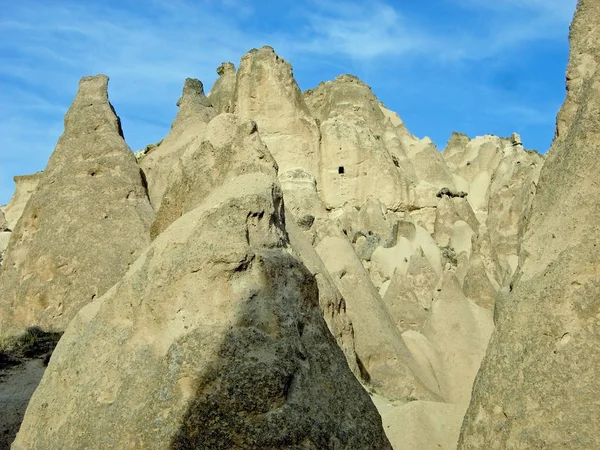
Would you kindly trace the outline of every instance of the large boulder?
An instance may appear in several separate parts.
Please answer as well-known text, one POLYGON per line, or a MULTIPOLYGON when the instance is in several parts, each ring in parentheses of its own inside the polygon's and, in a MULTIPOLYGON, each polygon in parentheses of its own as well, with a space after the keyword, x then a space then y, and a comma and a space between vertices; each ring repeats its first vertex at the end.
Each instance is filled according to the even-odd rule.
POLYGON ((600 3, 594 0, 580 0, 571 29, 571 53, 567 74, 567 96, 557 119, 556 137, 542 170, 520 254, 519 268, 511 286, 496 301, 496 327, 473 389, 473 396, 463 424, 459 448, 550 448, 585 449, 600 448, 598 425, 600 421, 600 380, 597 375, 600 358, 600 284, 600 235, 597 230, 600 219, 600 185, 597 181, 600 170, 600 129, 597 124, 600 113, 600 29, 596 26, 600 18, 600 3))
POLYGON ((108 77, 100 75, 92 77, 84 77, 79 84, 79 90, 65 118, 65 130, 61 136, 35 191, 29 200, 12 234, 0 273, 0 332, 35 325, 45 328, 64 329, 80 308, 106 292, 125 272, 149 243, 149 228, 153 215, 141 174, 133 154, 123 139, 120 122, 108 100, 107 91, 108 77))
POLYGON ((260 172, 236 176, 214 190, 200 206, 179 218, 152 243, 122 280, 97 301, 83 308, 68 328, 55 351, 40 386, 32 398, 13 449, 98 448, 169 448, 254 449, 259 448, 390 449, 375 407, 352 373, 323 320, 315 278, 289 251, 282 194, 276 179, 260 172))

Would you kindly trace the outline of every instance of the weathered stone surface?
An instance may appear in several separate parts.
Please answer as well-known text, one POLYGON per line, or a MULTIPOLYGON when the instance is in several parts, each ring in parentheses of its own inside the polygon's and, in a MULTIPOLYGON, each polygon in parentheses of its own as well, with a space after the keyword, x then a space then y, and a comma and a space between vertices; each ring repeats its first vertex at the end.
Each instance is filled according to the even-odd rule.
POLYGON ((32 398, 13 449, 96 448, 223 448, 343 448, 354 449, 391 448, 384 434, 379 415, 366 393, 348 369, 343 355, 325 325, 319 305, 317 282, 307 269, 288 252, 282 193, 274 178, 254 172, 236 177, 212 192, 202 205, 177 220, 152 243, 122 280, 97 301, 83 308, 68 328, 55 351, 40 386, 32 398))
POLYGON ((494 327, 491 311, 478 306, 465 297, 453 272, 446 271, 434 298, 430 312, 423 327, 423 334, 439 353, 442 363, 441 372, 436 374, 440 384, 442 394, 446 402, 467 405, 470 399, 471 389, 473 382, 485 353, 488 342, 494 327))
POLYGON ((194 144, 190 144, 177 162, 173 165, 165 192, 155 221, 152 225, 151 234, 153 239, 178 218, 197 207, 215 187, 222 184, 229 179, 245 173, 261 172, 274 176, 277 172, 277 165, 258 134, 256 124, 251 121, 242 121, 238 116, 231 114, 221 114, 210 121, 205 130, 203 139, 197 139, 194 144))
MULTIPOLYGON (((379 199, 387 208, 395 210, 406 209, 411 202, 411 190, 412 182, 394 161, 393 154, 388 150, 384 136, 386 118, 377 99, 368 86, 355 77, 348 75, 341 75, 332 82, 323 83, 316 88, 305 93, 304 97, 312 113, 320 122, 321 140, 319 166, 313 166, 319 168, 319 189, 322 200, 328 208, 338 208, 346 204, 359 207, 364 204, 370 194, 376 191, 379 199)), ((403 152, 401 147, 396 151, 403 152)))
POLYGON ((567 74, 567 96, 557 119, 556 137, 542 169, 526 232, 521 247, 519 267, 512 283, 512 291, 498 297, 495 312, 496 328, 473 389, 473 397, 462 428, 459 448, 556 448, 587 449, 600 447, 598 428, 600 421, 600 381, 598 377, 600 309, 600 237, 597 230, 600 217, 600 186, 596 180, 600 167, 600 130, 597 119, 600 112, 600 90, 598 84, 600 73, 600 31, 596 25, 600 19, 600 3, 590 0, 580 0, 571 29, 571 53, 567 74))
POLYGON ((434 290, 437 284, 439 276, 432 267, 420 246, 415 253, 410 257, 406 271, 396 270, 393 275, 389 286, 386 290, 383 299, 398 329, 402 332, 408 330, 421 331, 432 303, 434 290))
POLYGON ((409 450, 455 450, 460 432, 460 426, 465 410, 465 406, 435 402, 415 401, 404 404, 393 402, 373 394, 373 400, 381 415, 384 428, 389 439, 394 449, 409 450))
POLYGON ((15 191, 8 204, 4 207, 3 211, 6 219, 8 228, 13 231, 29 199, 35 190, 42 176, 43 172, 36 172, 38 173, 28 175, 16 176, 14 177, 15 187, 15 191))
POLYGON ((349 367, 358 379, 362 379, 362 375, 359 369, 355 347, 354 329, 346 311, 346 302, 336 286, 329 272, 311 244, 310 240, 292 220, 286 214, 286 228, 293 251, 315 277, 319 291, 319 301, 323 316, 331 333, 344 353, 349 367))
POLYGON ((234 110, 235 97, 236 79, 236 73, 235 66, 229 62, 223 62, 217 69, 217 73, 219 77, 215 82, 211 90, 207 96, 216 112, 219 113, 232 113, 234 110))
POLYGON ((9 230, 7 222, 3 211, 1 209, 0 211, 0 232, 9 230))
POLYGON ((108 100, 107 91, 108 76, 100 75, 93 77, 85 77, 80 81, 79 90, 65 118, 65 129, 32 196, 29 200, 12 234, 0 274, 0 331, 37 325, 45 328, 63 329, 80 308, 106 292, 125 272, 149 242, 148 230, 153 216, 141 175, 133 154, 123 139, 120 123, 108 100))
POLYGON ((276 54, 271 46, 251 50, 242 57, 237 75, 235 98, 235 111, 241 118, 255 121, 258 125, 261 136, 276 161, 282 173, 290 170, 301 169, 318 177, 314 170, 318 166, 319 138, 319 130, 305 103, 300 90, 293 76, 291 65, 276 54))
POLYGON ((160 144, 146 155, 140 162, 140 166, 143 170, 147 179, 148 191, 151 203, 155 211, 159 210, 163 196, 168 185, 172 169, 179 159, 188 148, 197 146, 203 140, 208 122, 217 115, 210 101, 204 94, 203 86, 200 80, 189 78, 185 80, 181 98, 177 102, 179 110, 168 134, 160 144))
POLYGON ((369 279, 368 275, 355 253, 349 241, 339 236, 327 236, 316 247, 317 252, 346 301, 348 315, 353 324, 356 353, 363 377, 379 392, 392 398, 416 399, 437 399, 436 395, 427 388, 419 378, 417 373, 413 371, 416 367, 402 338, 380 296, 369 279))

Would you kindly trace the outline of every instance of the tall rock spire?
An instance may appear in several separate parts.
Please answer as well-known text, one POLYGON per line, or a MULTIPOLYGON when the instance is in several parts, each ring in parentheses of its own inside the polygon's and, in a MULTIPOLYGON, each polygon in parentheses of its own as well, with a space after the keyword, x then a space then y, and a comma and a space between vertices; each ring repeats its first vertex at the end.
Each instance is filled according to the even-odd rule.
POLYGON ((153 216, 142 177, 132 152, 124 141, 119 119, 108 100, 107 89, 108 77, 104 75, 81 78, 78 92, 65 117, 65 128, 34 193, 27 203, 11 237, 0 274, 0 283, 3 287, 0 297, 0 331, 37 325, 47 328, 63 330, 80 308, 106 292, 126 271, 149 241, 149 229, 153 216))

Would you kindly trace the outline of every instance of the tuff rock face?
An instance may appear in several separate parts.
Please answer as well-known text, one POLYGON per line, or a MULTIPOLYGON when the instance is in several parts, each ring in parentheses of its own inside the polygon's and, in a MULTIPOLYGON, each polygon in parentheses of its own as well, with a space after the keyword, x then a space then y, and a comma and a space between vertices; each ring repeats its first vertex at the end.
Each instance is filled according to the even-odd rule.
POLYGON ((600 298, 600 239, 598 233, 600 184, 596 181, 600 163, 600 130, 597 119, 600 109, 600 93, 598 89, 600 33, 595 25, 600 19, 600 5, 597 1, 580 0, 571 29, 571 53, 567 74, 567 97, 558 115, 555 140, 541 173, 537 192, 521 247, 519 266, 510 291, 498 298, 496 304, 496 328, 473 390, 473 397, 463 424, 459 448, 599 448, 598 424, 600 420, 600 382, 596 374, 599 360, 600 298))
POLYGON ((39 387, 32 398, 23 425, 12 448, 212 448, 315 448, 382 449, 391 448, 384 434, 380 418, 369 397, 347 367, 345 358, 323 321, 316 280, 301 262, 290 254, 281 189, 274 176, 253 171, 230 178, 214 189, 196 208, 180 217, 153 242, 122 280, 102 298, 82 309, 64 334, 39 387))
POLYGON ((15 448, 52 448, 57 445, 127 448, 189 448, 202 445, 214 448, 389 448, 376 413, 358 381, 370 392, 394 449, 455 448, 475 377, 494 327, 493 311, 502 312, 519 260, 526 250, 523 238, 528 220, 536 220, 531 207, 544 157, 524 149, 520 138, 451 136, 443 153, 429 139, 412 136, 398 115, 385 107, 365 83, 347 74, 302 93, 293 77, 292 68, 268 46, 243 55, 238 72, 230 62, 218 67, 219 78, 206 97, 200 80, 186 79, 175 122, 164 140, 136 154, 147 180, 150 201, 157 214, 151 228, 152 243, 109 292, 81 310, 68 328, 32 401, 15 448))
MULTIPOLYGON (((256 122, 262 138, 277 162, 281 173, 294 169, 312 170, 318 163, 319 130, 304 101, 300 90, 293 76, 291 65, 278 56, 270 46, 252 50, 242 57, 237 75, 234 99, 235 103, 235 113, 243 119, 249 119, 256 122)), ((221 87, 218 83, 217 88, 221 87)))
POLYGON ((193 148, 202 141, 208 123, 216 114, 209 101, 204 94, 202 83, 196 79, 189 78, 185 80, 181 98, 177 101, 178 113, 171 127, 169 134, 157 145, 149 150, 140 161, 140 166, 146 176, 150 201, 155 211, 159 210, 162 200, 170 179, 171 170, 188 148, 193 148))
POLYGON ((140 171, 132 154, 123 138, 119 120, 108 101, 107 92, 108 76, 95 76, 82 78, 76 97, 65 117, 65 129, 33 194, 27 202, 10 238, 0 275, 0 330, 6 332, 10 329, 38 325, 44 328, 63 330, 82 306, 100 296, 119 280, 149 242, 148 230, 153 216, 140 171))
POLYGON ((35 190, 43 174, 42 171, 31 175, 16 176, 14 177, 15 191, 8 204, 2 208, 6 221, 7 228, 11 230, 14 229, 29 199, 35 190))

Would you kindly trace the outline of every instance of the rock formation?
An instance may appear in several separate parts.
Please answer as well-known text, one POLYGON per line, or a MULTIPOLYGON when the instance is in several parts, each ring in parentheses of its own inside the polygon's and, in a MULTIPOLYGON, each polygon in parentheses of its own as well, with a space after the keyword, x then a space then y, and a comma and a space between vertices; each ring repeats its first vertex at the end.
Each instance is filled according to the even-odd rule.
POLYGON ((234 111, 235 103, 236 75, 236 71, 235 66, 231 63, 222 63, 217 70, 219 77, 215 82, 208 96, 209 99, 213 107, 217 113, 230 113, 234 111))
MULTIPOLYGON (((31 402, 13 449, 76 448, 311 448, 390 449, 375 407, 348 368, 341 350, 327 329, 320 307, 316 278, 289 252, 282 193, 275 176, 256 171, 231 177, 212 190, 197 207, 183 215, 157 237, 122 280, 97 301, 83 308, 67 329, 31 402)), ((253 129, 243 124, 246 135, 253 129)))
POLYGON ((600 93, 598 89, 600 32, 595 25, 600 18, 600 3, 592 0, 580 0, 570 32, 571 53, 567 74, 567 97, 558 115, 555 140, 541 173, 538 187, 521 247, 519 265, 511 287, 496 302, 496 328, 473 389, 473 397, 462 428, 459 448, 554 448, 587 449, 600 447, 598 428, 600 421, 600 382, 596 374, 600 360, 599 331, 600 287, 598 283, 600 272, 600 238, 598 232, 600 212, 598 173, 600 169, 600 130, 597 119, 600 111, 600 93))
POLYGON ((153 216, 141 174, 132 153, 123 139, 120 123, 108 100, 106 75, 82 78, 76 97, 65 117, 65 129, 32 196, 27 202, 10 238, 0 275, 0 330, 5 333, 10 329, 37 325, 45 328, 63 330, 82 306, 100 296, 119 280, 149 242, 148 230, 153 216))
POLYGON ((151 203, 155 211, 159 210, 163 196, 168 185, 172 168, 187 149, 196 146, 203 138, 208 123, 216 114, 209 101, 204 94, 203 85, 199 80, 189 78, 185 80, 181 98, 177 101, 178 113, 171 127, 169 134, 155 147, 150 150, 140 161, 140 165, 147 179, 148 191, 151 203))
POLYGON ((29 199, 35 190, 43 174, 42 172, 38 172, 30 175, 16 176, 14 177, 15 191, 8 204, 3 209, 7 224, 8 229, 13 230, 25 207, 29 199))
POLYGON ((256 124, 250 121, 243 122, 238 116, 225 113, 216 117, 207 124, 204 138, 196 140, 194 144, 189 146, 172 168, 163 198, 151 231, 153 239, 171 223, 203 202, 207 195, 217 186, 222 184, 229 179, 245 173, 261 172, 273 176, 277 175, 277 165, 258 134, 256 124))
POLYGON ((300 90, 293 76, 291 65, 278 56, 270 46, 251 50, 242 57, 237 74, 235 94, 235 113, 243 119, 250 119, 256 122, 262 138, 277 162, 281 173, 296 169, 311 171, 318 165, 319 130, 305 103, 300 90))
MULTIPOLYGON (((137 236, 136 251, 123 255, 122 234, 103 235, 103 244, 119 262, 103 257, 121 270, 90 305, 85 306, 70 324, 32 401, 14 448, 86 447, 93 444, 108 447, 188 448, 200 445, 218 448, 389 448, 376 413, 359 382, 369 391, 383 419, 386 433, 394 448, 455 448, 473 382, 494 326, 493 309, 501 319, 516 272, 523 279, 527 265, 516 266, 529 250, 523 242, 528 220, 537 221, 532 203, 544 157, 525 149, 518 134, 508 137, 452 135, 443 153, 429 139, 412 136, 398 115, 385 107, 365 83, 347 74, 302 93, 293 77, 292 68, 268 46, 243 55, 237 73, 232 63, 223 63, 217 70, 219 77, 206 97, 200 80, 186 79, 177 116, 166 138, 126 158, 144 171, 155 217, 148 242, 147 227, 152 215, 146 201, 141 228, 120 225, 119 231, 137 236), (146 249, 133 265, 134 255, 146 249)), ((16 230, 30 223, 28 212, 40 194, 59 184, 50 163, 16 230)), ((44 279, 49 289, 64 289, 54 272, 44 279)), ((11 248, 7 256, 31 263, 36 260, 11 248)), ((76 269, 77 281, 92 285, 83 268, 76 269)), ((53 207, 75 217, 65 205, 53 207)), ((119 136, 119 148, 129 152, 119 136)), ((530 312, 520 320, 533 320, 530 312)))

